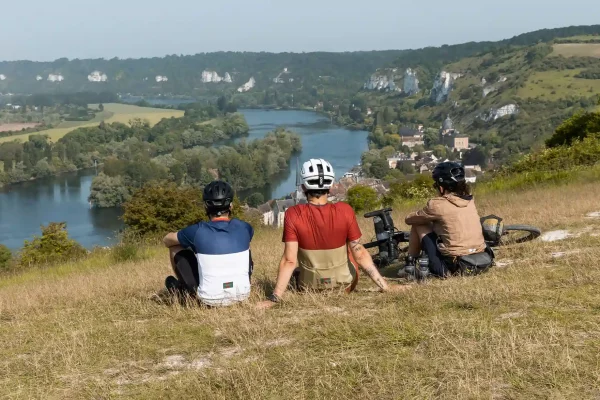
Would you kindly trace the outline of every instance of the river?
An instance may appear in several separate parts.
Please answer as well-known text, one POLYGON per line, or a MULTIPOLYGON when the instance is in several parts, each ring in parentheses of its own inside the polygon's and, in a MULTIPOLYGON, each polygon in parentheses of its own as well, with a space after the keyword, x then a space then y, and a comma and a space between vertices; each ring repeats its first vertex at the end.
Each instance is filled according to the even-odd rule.
MULTIPOLYGON (((80 172, 28 182, 11 186, 0 191, 0 243, 14 250, 21 248, 24 242, 40 232, 40 226, 53 222, 66 221, 70 236, 87 248, 115 244, 117 232, 123 227, 119 218, 121 214, 120 209, 90 209, 87 199, 95 171, 80 171, 80 172)), ((324 158, 331 162, 338 178, 359 162, 361 153, 367 149, 367 131, 353 131, 333 125, 327 117, 313 112, 293 110, 281 111, 251 110, 241 110, 250 126, 250 132, 246 140, 258 139, 281 125, 301 135, 303 149, 299 156, 300 161, 310 158, 324 158)), ((272 184, 267 187, 244 193, 261 192, 266 199, 282 197, 295 190, 295 178, 296 156, 290 162, 290 168, 279 176, 274 178, 272 184)))

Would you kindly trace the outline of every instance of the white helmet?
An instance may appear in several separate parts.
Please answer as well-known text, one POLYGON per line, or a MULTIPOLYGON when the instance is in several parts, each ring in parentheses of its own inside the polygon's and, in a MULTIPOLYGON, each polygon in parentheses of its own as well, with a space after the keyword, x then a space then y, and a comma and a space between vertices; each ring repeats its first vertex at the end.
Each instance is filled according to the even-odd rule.
POLYGON ((334 170, 330 163, 322 159, 311 159, 304 163, 301 172, 301 176, 304 187, 308 190, 317 190, 330 189, 334 183, 335 177, 334 170))

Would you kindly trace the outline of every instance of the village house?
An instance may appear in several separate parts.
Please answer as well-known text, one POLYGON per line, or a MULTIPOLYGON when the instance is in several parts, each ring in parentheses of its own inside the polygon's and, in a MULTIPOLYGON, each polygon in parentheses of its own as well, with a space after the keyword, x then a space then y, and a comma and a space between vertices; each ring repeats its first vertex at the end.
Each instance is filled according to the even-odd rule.
POLYGON ((465 136, 461 136, 459 131, 455 129, 452 119, 448 116, 444 121, 442 126, 440 130, 440 143, 454 151, 460 151, 464 150, 469 149, 469 138, 465 136))
POLYGON ((424 145, 424 137, 423 126, 419 124, 419 129, 415 129, 406 127, 402 127, 399 129, 399 133, 401 140, 401 144, 410 148, 412 148, 417 145, 424 145))
POLYGON ((387 158, 388 165, 390 169, 395 169, 399 167, 397 166, 403 162, 413 162, 417 154, 413 152, 410 156, 403 153, 398 153, 393 156, 389 158, 387 158))

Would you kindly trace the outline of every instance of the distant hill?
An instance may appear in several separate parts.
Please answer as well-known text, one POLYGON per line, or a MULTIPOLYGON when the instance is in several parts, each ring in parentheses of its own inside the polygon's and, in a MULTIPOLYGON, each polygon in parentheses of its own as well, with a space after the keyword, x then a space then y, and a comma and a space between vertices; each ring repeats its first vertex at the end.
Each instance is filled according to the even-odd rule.
POLYGON ((240 93, 236 90, 254 77, 256 87, 250 90, 249 97, 256 96, 258 104, 264 104, 264 91, 272 89, 270 102, 292 101, 283 97, 283 93, 295 93, 297 102, 314 103, 325 88, 334 88, 330 91, 356 92, 370 73, 380 66, 389 64, 400 55, 402 51, 370 51, 366 52, 327 53, 277 53, 223 52, 181 56, 173 55, 161 58, 133 59, 103 59, 69 60, 65 58, 49 62, 34 62, 28 61, 0 62, 0 92, 22 93, 100 91, 109 91, 142 95, 172 94, 198 97, 240 93))
MULTIPOLYGON (((579 110, 595 108, 600 94, 600 25, 545 30, 529 33, 499 42, 482 42, 406 51, 392 63, 375 71, 368 82, 394 82, 381 90, 366 90, 358 94, 359 104, 373 107, 373 118, 367 118, 365 112, 360 116, 366 119, 366 125, 391 122, 400 125, 414 125, 422 123, 431 128, 439 128, 444 120, 450 115, 456 128, 497 160, 503 160, 541 145, 553 132, 560 122, 579 110), (393 118, 377 118, 377 114, 385 112, 393 118)), ((375 146, 381 146, 388 142, 381 139, 375 146)))
POLYGON ((600 86, 600 25, 538 30, 495 42, 474 42, 411 50, 328 53, 278 53, 224 52, 139 59, 61 59, 50 62, 17 61, 0 63, 0 93, 69 93, 83 91, 107 91, 116 93, 153 96, 160 94, 186 96, 213 101, 224 94, 241 106, 308 106, 331 112, 340 123, 368 129, 379 123, 402 125, 422 123, 435 129, 449 114, 459 129, 497 159, 505 159, 536 146, 551 134, 558 123, 581 108, 590 108, 595 105, 600 86), (375 118, 387 110, 386 118, 375 118))

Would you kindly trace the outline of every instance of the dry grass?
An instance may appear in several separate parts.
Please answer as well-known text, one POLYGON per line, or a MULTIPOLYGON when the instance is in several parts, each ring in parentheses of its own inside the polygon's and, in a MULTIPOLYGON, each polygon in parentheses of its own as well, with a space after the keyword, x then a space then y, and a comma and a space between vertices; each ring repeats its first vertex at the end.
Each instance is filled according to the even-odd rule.
POLYGON ((552 49, 554 50, 552 54, 557 56, 561 55, 565 57, 593 57, 600 58, 600 44, 596 43, 571 43, 567 44, 555 44, 552 49))
MULTIPOLYGON (((131 105, 114 103, 104 104, 104 112, 98 114, 96 118, 91 121, 70 123, 66 122, 55 128, 34 133, 36 134, 47 134, 53 142, 57 141, 68 133, 77 128, 96 126, 102 121, 109 123, 115 122, 128 123, 131 119, 138 118, 149 121, 151 125, 154 125, 164 118, 179 117, 183 116, 184 111, 142 107, 131 105)), ((25 141, 33 133, 26 133, 28 134, 16 135, 0 138, 0 143, 7 141, 11 141, 15 139, 25 141)))
MULTIPOLYGON (((400 399, 419 398, 511 399, 522 398, 598 398, 600 394, 600 270, 597 266, 600 255, 600 219, 585 218, 586 213, 600 210, 598 184, 574 184, 556 188, 540 188, 479 198, 481 214, 494 212, 505 217, 508 223, 530 223, 546 229, 564 228, 576 231, 591 227, 579 237, 552 243, 537 242, 501 249, 499 259, 509 265, 479 277, 430 282, 398 295, 378 294, 367 280, 362 281, 356 294, 288 294, 284 304, 263 313, 252 306, 272 287, 281 248, 279 230, 261 230, 252 246, 257 266, 251 303, 226 309, 206 309, 156 303, 149 298, 160 289, 169 269, 165 252, 152 248, 146 260, 113 265, 109 256, 100 254, 78 265, 68 265, 26 273, 0 280, 0 393, 4 398, 85 399, 94 398, 303 399, 326 398, 400 399), (565 251, 562 257, 551 254, 565 251)), ((369 237, 373 229, 364 220, 365 237, 369 237)), ((398 220, 406 210, 396 210, 398 220)))
POLYGON ((524 98, 539 98, 543 100, 557 100, 573 96, 577 97, 586 96, 591 96, 595 93, 600 93, 600 80, 593 80, 577 78, 575 76, 583 70, 581 68, 572 70, 560 71, 561 70, 535 72, 530 75, 526 82, 526 86, 517 90, 517 96, 524 98))

